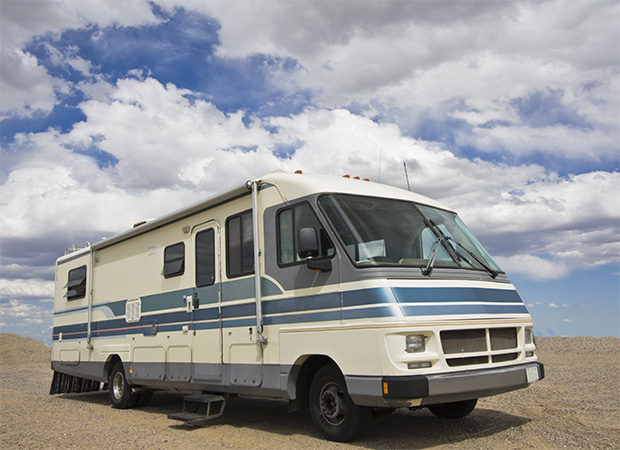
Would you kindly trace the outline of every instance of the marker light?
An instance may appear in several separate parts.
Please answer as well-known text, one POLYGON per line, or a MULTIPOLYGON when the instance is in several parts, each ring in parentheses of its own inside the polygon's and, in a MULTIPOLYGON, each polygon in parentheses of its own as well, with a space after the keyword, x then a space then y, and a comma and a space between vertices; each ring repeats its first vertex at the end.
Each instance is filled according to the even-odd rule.
POLYGON ((425 351, 425 335, 406 335, 406 352, 411 353, 417 353, 425 351))
POLYGON ((533 334, 532 329, 528 328, 526 328, 525 331, 525 344, 532 344, 533 342, 533 334))
POLYGON ((408 369, 413 369, 428 368, 432 366, 431 362, 427 361, 424 362, 408 363, 408 369))

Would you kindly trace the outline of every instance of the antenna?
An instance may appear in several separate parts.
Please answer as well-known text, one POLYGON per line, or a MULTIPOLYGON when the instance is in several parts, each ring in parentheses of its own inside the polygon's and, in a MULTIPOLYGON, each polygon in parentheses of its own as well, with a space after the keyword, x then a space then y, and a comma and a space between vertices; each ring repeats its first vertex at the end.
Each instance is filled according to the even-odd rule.
POLYGON ((411 191, 409 179, 407 169, 406 162, 403 161, 404 168, 407 184, 408 190, 411 191))
POLYGON ((379 167, 378 183, 381 183, 381 172, 382 154, 382 147, 380 147, 379 167))

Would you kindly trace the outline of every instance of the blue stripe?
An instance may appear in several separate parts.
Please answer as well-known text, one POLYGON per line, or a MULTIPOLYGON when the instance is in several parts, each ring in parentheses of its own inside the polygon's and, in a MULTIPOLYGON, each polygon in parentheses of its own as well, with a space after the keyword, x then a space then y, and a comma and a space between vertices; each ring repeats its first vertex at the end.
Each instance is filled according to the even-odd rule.
POLYGON ((492 289, 480 288, 412 288, 402 287, 392 289, 398 301, 402 303, 423 302, 493 302, 522 303, 521 299, 515 290, 492 289))
MULTIPOLYGON (((524 314, 529 313, 515 290, 472 288, 373 288, 360 290, 274 300, 265 300, 263 304, 264 325, 282 325, 306 322, 318 322, 371 318, 417 316, 486 314, 524 314), (460 304, 430 305, 422 303, 448 303, 470 302, 474 304, 460 304)), ((193 311, 193 315, 184 311, 144 315, 138 323, 128 323, 122 318, 92 322, 92 337, 117 336, 131 334, 150 334, 155 322, 158 332, 180 331, 184 325, 192 322, 192 330, 218 329, 220 325, 218 304, 208 303, 209 307, 202 307, 193 311)), ((225 328, 253 326, 255 322, 256 304, 252 301, 238 305, 222 306, 221 325, 225 328)), ((63 339, 83 339, 86 335, 86 323, 54 327, 54 340, 58 339, 58 333, 63 333, 63 339)), ((167 293, 165 298, 177 300, 177 296, 167 293)), ((151 303, 146 310, 152 310, 153 304, 147 300, 143 303, 151 303)), ((162 297, 153 302, 162 305, 162 297)))
MULTIPOLYGON (((141 296, 142 304, 142 313, 174 309, 185 306, 184 296, 193 294, 192 288, 178 290, 149 295, 141 296)), ((247 277, 225 282, 221 284, 223 302, 250 298, 254 298, 254 277, 247 277)), ((220 285, 215 284, 210 286, 195 288, 201 305, 218 303, 220 285)), ((92 305, 93 309, 107 307, 117 316, 124 316, 126 299, 92 305)), ((261 277, 261 291, 263 296, 282 295, 283 291, 272 281, 261 277)), ((54 316, 88 310, 88 306, 82 306, 76 308, 54 312, 54 316)))
POLYGON ((351 291, 346 291, 342 293, 343 297, 343 307, 358 306, 385 303, 397 303, 397 299, 391 288, 372 288, 368 289, 364 289, 351 291))
POLYGON ((313 312, 302 314, 287 315, 283 316, 267 317, 264 318, 264 325, 281 325, 304 322, 313 322, 336 321, 340 321, 341 317, 341 313, 340 309, 335 311, 313 312))

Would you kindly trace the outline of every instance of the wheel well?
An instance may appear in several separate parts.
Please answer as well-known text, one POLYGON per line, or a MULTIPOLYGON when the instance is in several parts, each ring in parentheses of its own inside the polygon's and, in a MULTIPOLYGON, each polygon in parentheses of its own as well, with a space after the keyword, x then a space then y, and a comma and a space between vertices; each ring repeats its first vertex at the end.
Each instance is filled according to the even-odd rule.
POLYGON ((118 362, 122 362, 121 358, 117 355, 113 355, 109 356, 104 365, 104 372, 103 374, 107 382, 108 379, 113 368, 116 364, 118 362))
POLYGON ((295 383, 295 399, 289 402, 289 411, 295 411, 308 408, 309 404, 309 395, 310 385, 314 376, 319 369, 329 364, 335 364, 335 362, 329 357, 322 355, 312 355, 307 357, 299 369, 298 372, 292 381, 295 383))

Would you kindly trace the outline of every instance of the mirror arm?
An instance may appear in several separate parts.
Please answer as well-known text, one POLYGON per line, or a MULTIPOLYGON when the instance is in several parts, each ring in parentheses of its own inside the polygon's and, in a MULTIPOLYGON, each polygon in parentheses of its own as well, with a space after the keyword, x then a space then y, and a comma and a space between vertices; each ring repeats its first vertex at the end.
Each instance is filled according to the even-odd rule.
POLYGON ((318 272, 328 272, 332 270, 332 264, 331 259, 318 260, 311 258, 306 258, 306 264, 309 269, 314 270, 318 272))

